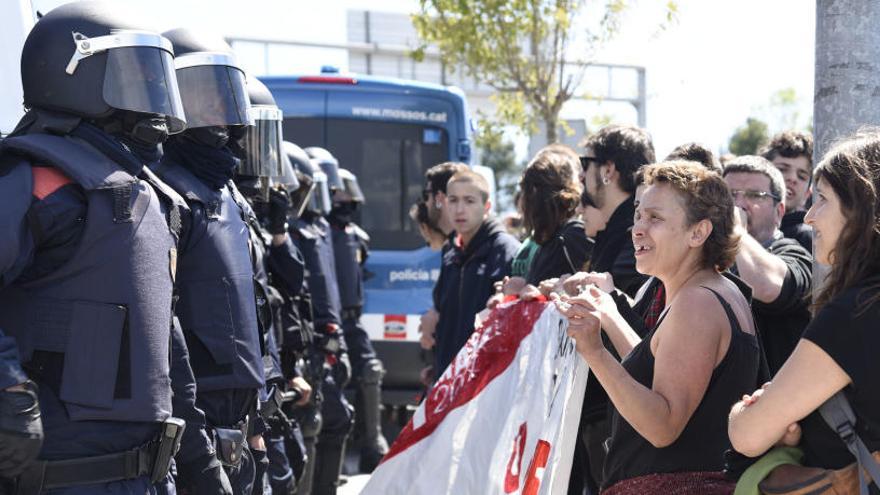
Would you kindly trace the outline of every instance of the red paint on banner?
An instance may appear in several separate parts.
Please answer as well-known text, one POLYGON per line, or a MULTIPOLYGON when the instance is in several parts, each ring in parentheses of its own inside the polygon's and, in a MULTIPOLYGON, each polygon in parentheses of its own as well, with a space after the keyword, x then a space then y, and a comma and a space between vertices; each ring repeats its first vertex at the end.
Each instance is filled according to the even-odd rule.
POLYGON ((527 423, 523 422, 520 427, 517 435, 514 439, 512 452, 507 467, 504 488, 506 493, 512 493, 518 489, 524 450, 527 437, 527 423))
POLYGON ((405 426, 383 460, 385 462, 431 434, 451 411, 471 401, 493 380, 504 372, 515 358, 521 341, 530 334, 534 326, 546 307, 546 299, 496 307, 480 328, 476 329, 460 352, 430 390, 424 404, 425 422, 415 430, 412 420, 405 426))
POLYGON ((406 340, 406 315, 400 315, 386 314, 384 317, 384 338, 392 340, 406 340))
POLYGON ((534 455, 532 459, 524 485, 522 495, 537 495, 545 472, 551 450, 551 444, 544 440, 539 440, 536 446, 534 455))

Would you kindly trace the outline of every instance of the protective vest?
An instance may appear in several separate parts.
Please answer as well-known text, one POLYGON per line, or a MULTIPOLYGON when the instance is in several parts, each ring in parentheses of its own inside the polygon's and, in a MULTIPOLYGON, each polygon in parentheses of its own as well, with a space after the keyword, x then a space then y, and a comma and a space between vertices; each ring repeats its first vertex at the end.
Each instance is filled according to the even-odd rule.
POLYGON ((27 368, 37 350, 63 354, 63 369, 53 383, 72 420, 161 421, 171 414, 171 393, 169 373, 170 333, 173 285, 181 211, 186 208, 183 200, 148 170, 143 170, 144 180, 135 177, 86 142, 73 137, 44 134, 29 134, 5 139, 2 145, 3 154, 23 155, 23 162, 56 167, 83 188, 88 204, 83 233, 74 256, 53 273, 22 283, 13 283, 0 291, 0 325, 17 340, 22 363, 27 368))
POLYGON ((291 229, 295 243, 303 255, 307 271, 306 278, 311 296, 316 332, 323 332, 329 322, 341 326, 341 307, 332 242, 329 225, 321 216, 308 220, 301 217, 291 229))
POLYGON ((176 314, 180 320, 189 350, 191 363, 199 391, 261 388, 264 380, 258 320, 255 305, 254 274, 249 246, 248 211, 242 210, 233 197, 234 185, 230 182, 218 191, 210 188, 182 166, 164 160, 153 171, 185 198, 193 210, 185 226, 178 265, 176 314))
POLYGON ((360 263, 362 242, 354 224, 350 223, 342 227, 334 225, 332 230, 334 255, 342 309, 360 309, 363 305, 363 281, 362 268, 360 263))
MULTIPOLYGON (((268 263, 268 248, 258 221, 255 216, 249 216, 248 221, 252 261, 254 272, 254 286, 258 319, 261 341, 264 376, 267 381, 284 378, 281 370, 279 350, 276 343, 275 312, 282 296, 271 286, 267 269, 268 263)), ((236 202, 250 211, 245 199, 238 191, 234 191, 234 198, 236 202)))

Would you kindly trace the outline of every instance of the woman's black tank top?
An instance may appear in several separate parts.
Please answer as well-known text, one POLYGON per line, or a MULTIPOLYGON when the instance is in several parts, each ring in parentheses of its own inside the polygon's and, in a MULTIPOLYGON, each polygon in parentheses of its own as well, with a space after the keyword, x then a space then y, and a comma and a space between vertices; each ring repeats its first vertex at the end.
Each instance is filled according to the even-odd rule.
MULTIPOLYGON (((615 409, 613 415, 609 449, 604 468, 604 487, 608 487, 619 481, 654 473, 721 471, 723 466, 723 453, 729 446, 727 423, 730 407, 745 394, 753 392, 756 382, 759 364, 759 347, 755 336, 742 331, 738 321, 730 305, 714 290, 704 287, 715 295, 726 313, 732 332, 729 347, 723 359, 714 369, 705 395, 677 440, 665 448, 656 448, 634 430, 615 409)), ((650 341, 666 314, 665 312, 654 328, 632 351, 622 362, 623 367, 642 385, 652 388, 655 361, 650 346, 650 341)))

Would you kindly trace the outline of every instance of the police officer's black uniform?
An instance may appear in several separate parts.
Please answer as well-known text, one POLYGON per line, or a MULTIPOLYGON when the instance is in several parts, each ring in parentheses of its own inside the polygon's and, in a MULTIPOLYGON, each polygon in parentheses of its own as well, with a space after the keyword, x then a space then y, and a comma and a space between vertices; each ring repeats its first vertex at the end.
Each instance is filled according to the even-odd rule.
MULTIPOLYGON (((0 479, 0 491, 17 483, 17 493, 40 493, 53 488, 53 493, 163 493, 175 490, 167 472, 183 423, 172 417, 171 362, 179 362, 180 355, 171 353, 172 288, 181 215, 185 207, 181 198, 152 174, 143 164, 160 156, 158 145, 171 132, 182 130, 184 123, 174 74, 163 70, 173 64, 170 42, 155 33, 132 31, 137 25, 122 20, 109 5, 86 2, 65 5, 46 14, 34 27, 24 45, 22 71, 25 104, 30 110, 14 133, 0 145, 0 197, 2 201, 0 263, 0 389, 28 379, 38 384, 39 405, 32 403, 36 388, 28 385, 22 393, 0 392, 0 412, 27 419, 17 425, 2 419, 0 425, 22 427, 16 436, 0 430, 0 476, 22 475, 14 481, 0 479), (37 462, 23 463, 39 444, 39 416, 46 436, 37 462), (29 397, 27 409, 17 409, 29 397)), ((182 391, 192 384, 177 384, 182 391)))
MULTIPOLYGON (((238 67, 230 48, 224 41, 178 29, 165 33, 178 53, 175 65, 188 122, 187 131, 165 142, 165 157, 153 171, 186 199, 192 212, 185 216, 176 284, 176 312, 184 333, 197 386, 197 406, 204 411, 218 459, 224 466, 234 494, 250 494, 254 480, 254 467, 247 446, 249 420, 255 416, 259 391, 264 385, 263 366, 247 220, 251 212, 231 181, 238 160, 227 147, 230 131, 234 132, 251 122, 243 71, 238 67)), ((197 486, 203 474, 200 470, 180 469, 179 474, 183 483, 197 486)))
POLYGON ((321 386, 320 420, 315 410, 300 422, 308 446, 318 435, 313 464, 314 479, 310 480, 310 473, 308 468, 301 486, 312 489, 314 495, 332 494, 336 492, 345 452, 345 444, 353 423, 353 409, 344 396, 342 392, 350 377, 350 367, 345 349, 345 342, 341 328, 341 309, 330 227, 324 217, 330 210, 329 190, 326 185, 326 175, 294 144, 285 142, 285 150, 296 168, 313 179, 316 185, 310 204, 291 228, 291 236, 305 258, 308 286, 312 301, 317 348, 316 359, 324 355, 330 372, 324 374, 321 386))
POLYGON ((381 361, 377 358, 368 335, 359 322, 364 302, 362 265, 368 253, 369 236, 353 220, 353 216, 365 199, 354 176, 350 171, 339 168, 338 160, 328 151, 317 146, 304 149, 327 175, 331 191, 332 209, 327 217, 330 224, 337 280, 339 289, 343 330, 352 367, 352 375, 357 387, 356 413, 358 438, 361 442, 360 468, 361 472, 371 472, 389 449, 381 430, 380 408, 381 402, 381 381, 385 372, 381 361))

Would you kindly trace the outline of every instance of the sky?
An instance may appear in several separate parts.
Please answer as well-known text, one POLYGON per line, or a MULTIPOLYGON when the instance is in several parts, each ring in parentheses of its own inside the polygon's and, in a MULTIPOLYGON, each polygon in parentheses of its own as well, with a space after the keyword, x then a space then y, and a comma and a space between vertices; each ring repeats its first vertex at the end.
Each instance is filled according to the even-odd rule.
MULTIPOLYGON (((770 108, 772 94, 791 87, 797 97, 798 126, 805 127, 812 112, 815 3, 799 0, 675 0, 679 11, 677 22, 660 31, 666 0, 630 0, 631 7, 624 16, 619 36, 596 52, 595 61, 645 66, 647 75, 647 126, 653 137, 659 158, 679 144, 690 141, 702 142, 716 151, 725 150, 730 136, 750 116, 763 117, 774 131, 784 124, 770 108)), ((409 13, 418 7, 418 0, 324 0, 320 2, 301 0, 114 0, 161 29, 183 26, 210 30, 226 36, 290 39, 320 42, 338 42, 346 40, 346 9, 365 9, 380 12, 409 13)), ((563 109, 563 118, 585 118, 588 123, 597 115, 635 124, 635 111, 626 104, 605 102, 601 104, 572 104, 563 109)), ((345 57, 340 51, 300 50, 291 64, 291 71, 317 71, 325 63, 345 66, 345 57)), ((45 12, 64 0, 32 0, 35 7, 45 12)))

